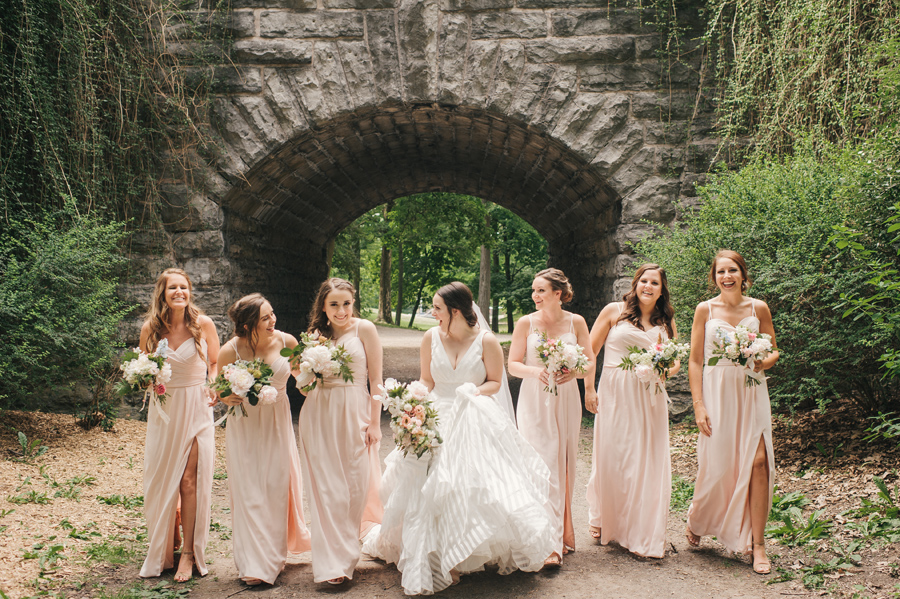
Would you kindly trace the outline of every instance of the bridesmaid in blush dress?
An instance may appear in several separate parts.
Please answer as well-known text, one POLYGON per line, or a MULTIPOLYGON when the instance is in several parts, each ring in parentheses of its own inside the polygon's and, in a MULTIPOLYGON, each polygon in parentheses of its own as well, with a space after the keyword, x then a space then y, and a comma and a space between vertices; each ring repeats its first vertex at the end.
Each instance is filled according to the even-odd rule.
POLYGON ((281 349, 294 347, 298 344, 294 337, 275 329, 276 317, 270 304, 261 294, 253 293, 240 299, 231 306, 228 313, 235 326, 235 336, 223 346, 220 359, 222 367, 239 360, 251 361, 259 358, 272 367, 271 385, 279 392, 274 404, 252 406, 249 402, 236 395, 222 398, 223 403, 232 406, 244 405, 246 417, 239 408, 227 416, 226 439, 226 460, 232 508, 234 557, 239 576, 247 585, 272 584, 283 569, 289 553, 301 553, 310 550, 310 539, 302 511, 302 479, 300 463, 286 388, 291 369, 287 358, 280 356, 281 349))
MULTIPOLYGON (((604 545, 612 541, 640 556, 659 558, 664 556, 668 513, 671 493, 671 472, 668 427, 668 398, 665 391, 655 393, 655 384, 649 388, 631 372, 617 368, 630 347, 648 348, 659 341, 675 337, 674 311, 670 303, 665 271, 656 264, 644 264, 636 272, 624 301, 609 304, 599 313, 591 332, 592 349, 596 355, 605 344, 604 362, 598 390, 594 390, 594 368, 589 372, 585 382, 587 409, 595 414, 592 470, 587 488, 590 534, 604 545)), ((667 376, 676 374, 680 366, 677 361, 667 376)))
POLYGON ((144 497, 149 545, 147 555, 140 572, 140 577, 154 577, 174 565, 174 552, 180 544, 179 521, 183 532, 184 544, 174 579, 178 582, 190 581, 194 565, 201 575, 206 575, 205 554, 209 528, 214 459, 213 415, 208 401, 213 396, 205 384, 216 376, 219 342, 214 323, 193 304, 191 281, 183 270, 171 268, 164 271, 157 279, 149 312, 141 330, 140 349, 148 353, 156 350, 161 339, 167 339, 169 346, 168 360, 172 369, 172 378, 166 386, 169 396, 163 405, 152 401, 149 407, 144 465, 144 497))
POLYGON ((583 317, 563 310, 562 305, 572 300, 573 294, 571 286, 561 270, 549 268, 537 273, 532 285, 532 295, 537 311, 520 319, 514 330, 508 361, 509 374, 523 379, 518 399, 517 414, 519 430, 541 456, 550 470, 550 493, 546 507, 555 531, 556 546, 545 562, 548 567, 559 567, 562 563, 562 556, 575 548, 575 540, 571 509, 577 457, 577 446, 581 423, 581 398, 575 378, 583 378, 584 374, 570 373, 556 376, 558 395, 543 391, 551 375, 545 368, 536 351, 541 333, 585 348, 586 353, 590 354, 590 338, 587 325, 583 317))
POLYGON ((381 403, 373 399, 365 384, 376 391, 382 383, 382 347, 374 324, 354 316, 355 289, 349 281, 332 277, 321 285, 310 314, 309 332, 317 331, 343 346, 352 358, 353 382, 348 382, 337 376, 327 376, 307 395, 299 419, 302 456, 309 475, 312 516, 312 560, 314 581, 337 585, 352 578, 360 556, 360 541, 383 517, 383 508, 379 495, 381 472, 378 452, 381 438, 380 421, 381 403))
MULTIPOLYGON (((714 535, 729 550, 741 553, 752 552, 753 570, 759 574, 768 574, 772 570, 766 554, 764 532, 772 502, 774 487, 773 475, 774 467, 770 402, 764 376, 759 385, 746 386, 748 369, 723 358, 714 366, 708 366, 718 330, 733 331, 737 325, 743 325, 755 332, 769 334, 775 348, 775 333, 769 308, 765 303, 743 295, 750 285, 746 263, 739 253, 723 249, 714 257, 708 280, 721 292, 718 296, 697 305, 693 324, 689 375, 696 419, 701 434, 698 439, 698 471, 693 499, 688 514, 686 534, 691 546, 699 546, 702 535, 714 535)), ((758 374, 773 367, 780 356, 776 348, 766 359, 755 363, 753 370, 758 374)))

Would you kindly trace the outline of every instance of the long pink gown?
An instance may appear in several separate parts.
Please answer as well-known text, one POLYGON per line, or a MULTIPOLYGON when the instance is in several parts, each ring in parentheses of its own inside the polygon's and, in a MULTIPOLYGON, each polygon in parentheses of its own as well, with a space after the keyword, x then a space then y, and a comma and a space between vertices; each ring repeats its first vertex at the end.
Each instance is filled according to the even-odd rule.
MULTIPOLYGON (((208 538, 215 449, 212 409, 204 392, 207 374, 207 364, 198 352, 193 339, 188 339, 175 350, 170 349, 167 358, 172 370, 171 381, 166 385, 169 396, 161 408, 154 403, 149 406, 144 465, 144 511, 148 529, 149 549, 140 572, 141 577, 159 576, 163 570, 175 566, 173 541, 176 523, 176 513, 180 503, 179 489, 194 438, 198 444, 197 487, 197 501, 193 548, 197 568, 201 575, 206 575, 205 552, 208 538), (157 409, 161 409, 170 417, 167 424, 162 421, 157 409)), ((201 340, 201 350, 207 352, 205 340, 201 340)))
MULTIPOLYGON (((522 383, 518 397, 517 416, 519 431, 543 459, 550 471, 550 491, 546 508, 554 531, 555 547, 552 551, 561 555, 576 548, 571 506, 574 488, 577 447, 581 421, 581 402, 577 382, 573 380, 558 386, 558 395, 543 391, 544 385, 536 378, 525 378, 522 383)), ((525 365, 543 367, 536 349, 539 339, 540 332, 532 328, 527 338, 525 365)), ((566 343, 577 344, 577 336, 574 330, 574 317, 572 315, 569 330, 559 338, 566 343)))
MULTIPOLYGON (((290 373, 288 358, 278 356, 271 365, 273 372, 271 385, 277 389, 278 395, 275 404, 251 406, 247 400, 242 403, 248 414, 244 417, 238 407, 227 419, 226 438, 226 458, 232 510, 234 558, 239 578, 258 578, 272 585, 283 569, 289 553, 301 553, 310 550, 310 537, 302 510, 302 473, 292 423, 289 401, 285 389, 290 373)), ((237 359, 242 359, 235 344, 237 359)))
POLYGON ((365 443, 366 430, 370 423, 372 400, 367 389, 367 364, 364 346, 358 338, 358 324, 336 341, 352 356, 353 382, 345 382, 341 377, 325 377, 306 398, 299 419, 302 456, 309 475, 310 487, 313 577, 316 583, 344 576, 351 580, 360 556, 360 541, 374 525, 382 523, 383 509, 379 495, 381 472, 377 444, 367 447, 365 443))
MULTIPOLYGON (((770 403, 766 382, 750 387, 745 386, 747 369, 722 358, 715 367, 706 365, 711 357, 718 327, 731 332, 736 328, 721 319, 712 317, 713 307, 708 302, 709 318, 705 326, 703 384, 703 400, 711 420, 712 436, 698 435, 698 471, 692 503, 688 512, 687 525, 693 533, 700 536, 713 535, 729 550, 740 553, 749 552, 752 548, 752 540, 749 501, 749 486, 753 462, 760 439, 764 440, 769 468, 769 494, 767 505, 771 506, 774 489, 774 465, 770 403)), ((750 315, 739 322, 755 332, 760 330, 754 304, 750 315)))
POLYGON ((631 346, 646 348, 667 337, 664 327, 656 326, 645 332, 628 321, 619 321, 609 332, 605 345, 604 362, 598 388, 599 408, 595 418, 592 469, 587 488, 590 526, 602 529, 600 542, 605 545, 613 541, 637 555, 658 558, 664 557, 667 523, 671 492, 671 471, 668 424, 668 397, 664 390, 656 394, 652 384, 650 389, 631 372, 617 368, 631 346))

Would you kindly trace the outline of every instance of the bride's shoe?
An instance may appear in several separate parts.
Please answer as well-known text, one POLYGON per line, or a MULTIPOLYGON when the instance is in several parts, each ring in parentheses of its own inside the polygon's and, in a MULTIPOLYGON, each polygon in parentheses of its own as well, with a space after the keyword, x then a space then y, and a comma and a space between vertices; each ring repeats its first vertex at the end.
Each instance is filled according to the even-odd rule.
POLYGON ((347 578, 343 576, 327 580, 326 582, 331 585, 337 586, 343 584, 347 579, 347 578))
POLYGON ((243 578, 241 579, 246 585, 251 586, 257 586, 263 583, 263 580, 258 578, 248 577, 247 578, 243 578))
POLYGON ((545 568, 558 568, 562 566, 562 557, 558 554, 554 552, 549 557, 545 559, 544 564, 545 568))
POLYGON ((598 541, 601 537, 601 528, 592 526, 590 526, 589 529, 590 534, 593 539, 598 539, 598 541))

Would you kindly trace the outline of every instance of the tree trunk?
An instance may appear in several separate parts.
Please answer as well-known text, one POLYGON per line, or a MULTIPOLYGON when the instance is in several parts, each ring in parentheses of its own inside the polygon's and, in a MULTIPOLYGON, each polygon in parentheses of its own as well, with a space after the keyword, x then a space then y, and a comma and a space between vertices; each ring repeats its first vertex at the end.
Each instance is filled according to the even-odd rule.
MULTIPOLYGON (((481 252, 480 265, 479 288, 477 302, 487 322, 491 322, 490 312, 491 284, 491 253, 489 245, 481 245, 481 252)), ((486 211, 485 216, 485 223, 490 230, 490 216, 486 211)), ((487 206, 487 201, 482 200, 483 205, 487 206)))
POLYGON ((397 263, 398 269, 398 278, 397 301, 395 325, 401 326, 402 309, 404 300, 403 295, 403 278, 404 274, 403 267, 403 250, 402 241, 398 245, 398 259, 397 263))
MULTIPOLYGON (((493 332, 498 333, 499 331, 499 315, 500 297, 495 295, 492 299, 492 314, 491 325, 493 332)), ((499 271, 499 256, 495 251, 493 254, 493 269, 499 271)))
POLYGON ((422 296, 427 279, 426 277, 423 277, 417 293, 416 301, 412 310, 408 328, 412 328, 416 314, 418 310, 421 303, 422 296))
MULTIPOLYGON (((504 267, 507 285, 507 289, 511 289, 512 285, 511 259, 510 252, 507 250, 504 254, 504 267)), ((506 303, 507 316, 508 332, 511 333, 514 329, 514 325, 513 304, 511 296, 508 295, 506 303)))
POLYGON ((352 276, 353 280, 352 282, 356 290, 355 297, 355 304, 357 313, 361 312, 361 295, 360 291, 361 279, 361 244, 358 234, 354 241, 354 263, 352 276))
MULTIPOLYGON (((385 244, 383 244, 381 254, 379 299, 377 321, 392 324, 391 303, 391 274, 392 260, 391 249, 385 244)), ((387 221, 388 207, 388 203, 383 206, 383 216, 387 221)))

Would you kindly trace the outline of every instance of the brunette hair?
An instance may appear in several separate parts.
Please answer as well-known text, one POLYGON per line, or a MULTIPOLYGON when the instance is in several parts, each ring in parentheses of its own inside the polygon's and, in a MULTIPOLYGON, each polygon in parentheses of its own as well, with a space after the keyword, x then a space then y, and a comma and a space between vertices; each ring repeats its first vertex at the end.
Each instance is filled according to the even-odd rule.
POLYGON ((452 310, 457 308, 470 327, 475 327, 478 322, 473 305, 473 296, 471 290, 464 284, 460 282, 452 282, 440 288, 436 293, 443 299, 449 314, 448 326, 452 322, 453 314, 452 310))
POLYGON ((156 280, 150 306, 145 316, 145 321, 149 326, 149 334, 146 342, 147 346, 141 349, 149 353, 155 351, 160 340, 169 330, 171 311, 165 300, 165 296, 169 277, 173 275, 180 275, 187 281, 189 291, 188 304, 184 312, 184 323, 191 335, 198 354, 206 361, 206 357, 201 348, 202 331, 200 325, 200 317, 203 313, 194 303, 194 297, 192 283, 190 278, 185 271, 177 268, 170 268, 163 271, 156 280))
POLYGON ((746 291, 751 287, 752 283, 748 273, 746 262, 740 254, 734 251, 726 249, 721 249, 715 256, 711 265, 708 277, 708 282, 711 290, 716 290, 715 273, 717 266, 718 259, 729 259, 735 262, 739 269, 742 276, 741 289, 742 293, 746 291))
POLYGON ((660 274, 661 292, 650 318, 651 324, 655 326, 664 326, 670 339, 675 336, 673 322, 675 312, 670 302, 670 297, 665 270, 657 264, 647 263, 639 267, 632 280, 630 291, 623 296, 625 307, 616 322, 625 321, 629 322, 639 329, 643 330, 641 322, 641 313, 637 291, 637 285, 643 275, 649 271, 656 271, 660 274))
POLYGON ((568 279, 561 270, 554 268, 547 268, 537 273, 534 278, 543 278, 549 282, 552 289, 561 292, 560 299, 563 304, 570 302, 573 298, 573 289, 568 279))
POLYGON ((358 317, 357 307, 355 303, 356 294, 356 290, 353 284, 344 279, 333 277, 323 282, 320 286, 312 306, 308 319, 309 324, 307 331, 309 333, 316 331, 329 338, 333 336, 333 331, 324 309, 326 300, 329 293, 334 290, 344 290, 349 292, 354 301, 353 308, 353 315, 358 317))
POLYGON ((258 337, 257 326, 259 322, 261 309, 264 303, 268 301, 261 293, 252 293, 237 300, 228 310, 228 315, 234 324, 234 336, 245 339, 250 347, 251 352, 255 353, 256 345, 258 341, 258 337))

